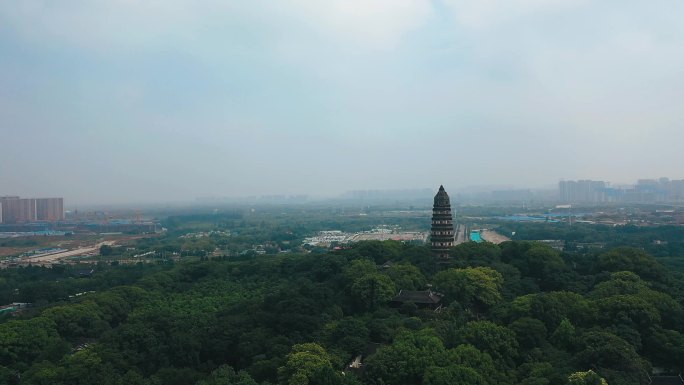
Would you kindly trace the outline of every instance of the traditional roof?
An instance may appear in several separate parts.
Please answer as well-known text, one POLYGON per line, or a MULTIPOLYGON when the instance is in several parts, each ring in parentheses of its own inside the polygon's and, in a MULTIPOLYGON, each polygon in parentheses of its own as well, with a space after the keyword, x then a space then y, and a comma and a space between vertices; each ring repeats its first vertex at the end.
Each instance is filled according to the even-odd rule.
POLYGON ((409 302, 419 304, 437 304, 442 300, 442 295, 434 292, 430 290, 424 291, 420 291, 400 290, 399 294, 392 299, 392 301, 397 302, 407 303, 409 302))

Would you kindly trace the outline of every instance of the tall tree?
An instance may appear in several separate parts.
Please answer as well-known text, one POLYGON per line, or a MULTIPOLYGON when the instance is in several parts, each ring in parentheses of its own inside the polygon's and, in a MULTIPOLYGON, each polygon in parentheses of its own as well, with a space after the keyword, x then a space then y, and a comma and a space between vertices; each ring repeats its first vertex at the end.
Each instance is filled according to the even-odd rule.
POLYGON ((377 273, 370 273, 372 274, 367 274, 355 280, 351 288, 351 292, 355 299, 364 309, 371 310, 375 309, 380 305, 385 303, 391 299, 396 293, 396 289, 394 284, 390 278, 385 275, 377 273))
POLYGON ((316 385, 315 377, 329 369, 333 368, 329 357, 324 348, 317 344, 313 343, 306 343, 294 345, 291 352, 287 355, 286 364, 278 369, 279 383, 283 385, 316 385))
POLYGON ((568 385, 609 385, 605 380, 592 370, 589 370, 585 372, 576 372, 571 374, 568 379, 568 385))
POLYGON ((483 310, 497 303, 502 298, 500 292, 503 282, 503 278, 499 272, 487 267, 471 267, 460 269, 450 269, 437 273, 434 278, 434 283, 437 290, 445 294, 447 301, 457 301, 466 307, 473 307, 477 310, 483 310))

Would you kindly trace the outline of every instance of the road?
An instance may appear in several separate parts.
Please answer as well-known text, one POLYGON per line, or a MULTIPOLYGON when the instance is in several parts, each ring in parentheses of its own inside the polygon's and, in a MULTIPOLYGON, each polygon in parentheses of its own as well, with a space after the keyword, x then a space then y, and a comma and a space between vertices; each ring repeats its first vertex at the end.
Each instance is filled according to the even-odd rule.
POLYGON ((463 224, 458 224, 455 231, 456 235, 455 238, 455 242, 454 244, 456 245, 467 242, 470 238, 466 236, 466 232, 467 226, 463 224))
POLYGON ((38 257, 30 258, 26 258, 21 261, 23 263, 53 263, 61 259, 97 252, 102 245, 112 245, 116 242, 112 241, 105 241, 92 246, 84 247, 72 250, 57 253, 38 257))

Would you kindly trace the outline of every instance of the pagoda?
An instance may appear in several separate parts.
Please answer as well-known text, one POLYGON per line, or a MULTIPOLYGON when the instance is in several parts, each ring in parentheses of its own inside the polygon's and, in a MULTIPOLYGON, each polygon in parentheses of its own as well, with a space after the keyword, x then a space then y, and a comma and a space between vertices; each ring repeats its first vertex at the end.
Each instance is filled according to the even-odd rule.
POLYGON ((448 195, 443 186, 440 186, 438 193, 435 195, 434 200, 433 210, 431 231, 430 235, 432 252, 440 259, 447 259, 449 256, 449 248, 454 245, 454 233, 453 220, 451 210, 450 200, 448 195))

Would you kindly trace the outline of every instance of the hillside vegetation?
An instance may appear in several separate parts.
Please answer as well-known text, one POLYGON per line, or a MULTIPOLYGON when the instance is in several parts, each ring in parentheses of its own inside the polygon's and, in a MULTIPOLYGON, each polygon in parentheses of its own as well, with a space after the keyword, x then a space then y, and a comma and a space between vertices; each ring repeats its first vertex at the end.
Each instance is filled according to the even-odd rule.
POLYGON ((348 249, 324 254, 269 256, 239 260, 184 261, 175 265, 102 268, 90 278, 69 278, 69 269, 26 268, 0 272, 0 297, 40 304, 38 308, 0 323, 0 384, 162 384, 166 385, 291 384, 445 385, 450 384, 594 384, 604 380, 611 385, 648 384, 652 366, 679 372, 684 364, 684 321, 682 283, 677 273, 664 268, 655 258, 638 249, 616 248, 596 255, 570 256, 535 242, 507 242, 500 245, 467 243, 454 247, 450 265, 436 265, 427 247, 390 242, 362 242, 348 249), (421 309, 410 303, 392 308, 389 300, 401 290, 421 290, 429 287, 444 295, 440 311, 421 309), (341 373, 355 356, 365 353, 372 342, 375 352, 363 360, 363 374, 341 373), (93 291, 70 299, 70 293, 93 291), (387 261, 392 261, 391 267, 380 267, 387 261))

